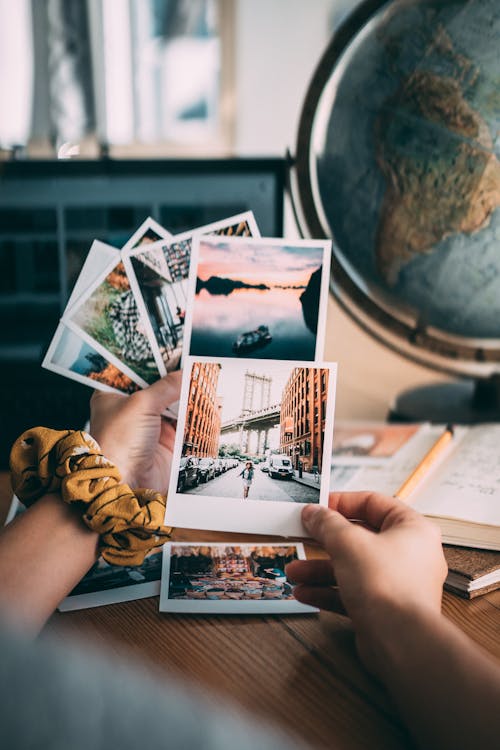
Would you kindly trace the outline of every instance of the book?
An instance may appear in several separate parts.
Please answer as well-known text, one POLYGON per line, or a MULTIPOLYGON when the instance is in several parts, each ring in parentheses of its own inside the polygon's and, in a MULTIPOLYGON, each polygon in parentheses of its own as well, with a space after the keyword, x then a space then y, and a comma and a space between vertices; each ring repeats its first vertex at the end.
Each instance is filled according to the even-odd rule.
POLYGON ((443 549, 449 570, 445 585, 446 589, 464 598, 470 599, 493 590, 500 588, 500 552, 454 547, 445 545, 443 549))
MULTIPOLYGON (((452 439, 448 440, 439 454, 403 500, 432 520, 440 527, 444 542, 453 545, 500 551, 500 424, 482 424, 469 427, 456 427, 453 432, 452 439)), ((375 466, 361 465, 342 486, 343 490, 370 490, 394 496, 405 482, 416 470, 445 431, 445 426, 424 424, 406 445, 386 463, 375 466)), ((333 489, 337 489, 334 474, 332 481, 333 489)))

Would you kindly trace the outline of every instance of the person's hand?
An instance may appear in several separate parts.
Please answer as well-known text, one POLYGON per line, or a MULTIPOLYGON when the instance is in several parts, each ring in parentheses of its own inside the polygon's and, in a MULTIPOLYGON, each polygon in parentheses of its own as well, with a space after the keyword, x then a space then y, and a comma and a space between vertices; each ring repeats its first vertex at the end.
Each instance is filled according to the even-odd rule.
POLYGON ((358 492, 354 493, 331 493, 329 502, 330 508, 310 504, 303 509, 302 519, 307 532, 321 544, 329 555, 329 560, 294 561, 287 566, 287 574, 297 585, 293 593, 299 601, 322 608, 347 614, 352 620, 359 655, 370 671, 381 672, 377 657, 381 637, 393 637, 399 622, 421 613, 440 616, 442 586, 446 576, 447 568, 440 542, 440 532, 436 526, 399 500, 374 493, 358 492), (363 524, 351 522, 347 518, 361 520, 363 524))
POLYGON ((175 433, 175 424, 161 416, 165 409, 179 400, 181 379, 181 373, 177 371, 170 374, 150 386, 127 397, 98 391, 94 392, 91 401, 90 433, 98 442, 104 455, 118 467, 122 475, 123 481, 133 488, 149 488, 166 494, 170 475, 175 433))

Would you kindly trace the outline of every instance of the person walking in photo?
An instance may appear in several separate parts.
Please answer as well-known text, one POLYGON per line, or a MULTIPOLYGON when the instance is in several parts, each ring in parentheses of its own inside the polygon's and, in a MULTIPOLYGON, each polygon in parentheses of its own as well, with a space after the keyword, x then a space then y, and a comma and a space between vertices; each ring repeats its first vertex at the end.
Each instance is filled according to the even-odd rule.
POLYGON ((254 474, 254 470, 253 465, 251 461, 247 461, 243 470, 239 475, 243 477, 243 499, 247 499, 248 497, 250 487, 252 483, 254 474))

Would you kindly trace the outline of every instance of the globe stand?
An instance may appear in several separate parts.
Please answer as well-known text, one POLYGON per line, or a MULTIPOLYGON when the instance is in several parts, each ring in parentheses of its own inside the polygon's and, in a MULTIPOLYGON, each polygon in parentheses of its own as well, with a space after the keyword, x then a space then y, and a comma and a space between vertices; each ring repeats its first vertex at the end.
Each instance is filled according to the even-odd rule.
POLYGON ((388 419, 393 422, 402 422, 427 421, 441 423, 473 424, 480 422, 500 422, 500 376, 494 376, 486 380, 467 380, 448 383, 440 383, 404 391, 396 398, 389 410, 388 419))

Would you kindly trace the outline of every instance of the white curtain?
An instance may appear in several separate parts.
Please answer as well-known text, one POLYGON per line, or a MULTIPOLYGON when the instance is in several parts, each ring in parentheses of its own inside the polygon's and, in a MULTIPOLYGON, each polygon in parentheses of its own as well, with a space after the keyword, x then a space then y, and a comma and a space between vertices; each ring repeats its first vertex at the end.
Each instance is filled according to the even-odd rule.
POLYGON ((33 89, 33 58, 31 4, 31 0, 0 0, 0 148, 9 149, 26 144, 31 130, 33 89))
POLYGON ((114 146, 203 143, 217 137, 220 125, 219 111, 221 51, 217 0, 14 0, 0 0, 0 147, 9 149, 17 145, 42 144, 61 157, 79 154, 79 143, 86 139, 110 148, 114 146))

